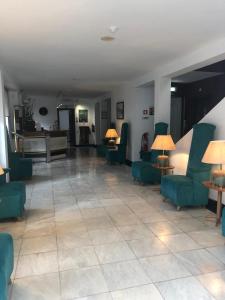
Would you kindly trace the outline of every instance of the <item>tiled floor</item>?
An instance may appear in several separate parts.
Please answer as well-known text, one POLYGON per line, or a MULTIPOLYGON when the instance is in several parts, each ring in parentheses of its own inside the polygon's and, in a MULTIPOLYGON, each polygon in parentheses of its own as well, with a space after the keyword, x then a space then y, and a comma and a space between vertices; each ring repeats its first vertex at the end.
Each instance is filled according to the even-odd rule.
POLYGON ((109 166, 101 158, 96 158, 94 150, 85 150, 78 150, 76 158, 57 161, 48 164, 42 163, 34 164, 34 179, 27 183, 26 219, 21 222, 0 222, 0 230, 9 232, 13 235, 15 243, 15 268, 10 292, 12 300, 79 300, 177 300, 225 299, 225 241, 220 232, 220 228, 215 228, 214 215, 204 209, 188 209, 177 212, 171 204, 163 202, 159 193, 153 191, 151 186, 142 186, 132 182, 130 168, 126 166, 109 166))

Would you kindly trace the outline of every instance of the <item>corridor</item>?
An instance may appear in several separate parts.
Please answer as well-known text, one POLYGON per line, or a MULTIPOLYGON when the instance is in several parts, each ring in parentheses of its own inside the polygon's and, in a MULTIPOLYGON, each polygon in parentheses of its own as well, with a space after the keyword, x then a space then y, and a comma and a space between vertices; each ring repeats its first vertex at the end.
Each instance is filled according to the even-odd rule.
POLYGON ((215 228, 215 215, 204 209, 188 209, 177 212, 171 204, 162 201, 160 194, 152 190, 152 186, 142 186, 132 181, 130 166, 108 166, 103 159, 96 156, 94 149, 78 149, 75 157, 48 163, 35 163, 33 180, 27 182, 27 198, 25 219, 20 222, 0 222, 0 231, 7 231, 13 235, 15 250, 15 267, 10 295, 12 300, 56 300, 60 299, 99 300, 150 300, 199 299, 225 299, 225 250, 224 241, 219 228, 215 228))

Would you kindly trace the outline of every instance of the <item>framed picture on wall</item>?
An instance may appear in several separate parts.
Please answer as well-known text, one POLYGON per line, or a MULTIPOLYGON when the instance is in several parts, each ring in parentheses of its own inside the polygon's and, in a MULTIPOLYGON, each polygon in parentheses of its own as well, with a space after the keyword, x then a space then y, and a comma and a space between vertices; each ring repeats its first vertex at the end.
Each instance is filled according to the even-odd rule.
POLYGON ((121 102, 117 102, 116 105, 116 115, 117 119, 124 119, 124 103, 123 101, 121 102))
POLYGON ((79 123, 87 123, 88 121, 88 110, 84 109, 80 110, 79 111, 79 123))

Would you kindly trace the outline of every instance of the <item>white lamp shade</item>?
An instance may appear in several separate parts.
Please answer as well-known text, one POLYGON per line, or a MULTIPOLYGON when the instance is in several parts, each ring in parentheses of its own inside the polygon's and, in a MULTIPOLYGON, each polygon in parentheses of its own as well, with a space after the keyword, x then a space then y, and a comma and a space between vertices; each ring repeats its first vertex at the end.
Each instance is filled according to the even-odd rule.
POLYGON ((107 138, 118 138, 119 137, 116 130, 114 129, 108 129, 105 136, 107 138))
POLYGON ((176 148, 176 147, 172 139, 171 135, 157 135, 151 147, 151 149, 156 150, 175 150, 176 148))
POLYGON ((209 143, 202 160, 203 163, 214 164, 225 164, 225 140, 215 140, 217 141, 212 141, 209 143))
POLYGON ((0 175, 3 175, 4 173, 4 171, 2 167, 0 165, 0 175))

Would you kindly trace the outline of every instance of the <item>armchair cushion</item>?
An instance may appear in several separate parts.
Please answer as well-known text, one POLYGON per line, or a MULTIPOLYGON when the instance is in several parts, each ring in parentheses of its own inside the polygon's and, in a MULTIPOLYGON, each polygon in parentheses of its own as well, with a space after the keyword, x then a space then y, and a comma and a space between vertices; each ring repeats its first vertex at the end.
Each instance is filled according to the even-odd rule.
POLYGON ((149 183, 153 184, 156 183, 160 183, 161 175, 160 170, 153 167, 152 168, 152 164, 150 162, 142 161, 132 162, 132 176, 137 180, 142 182, 143 183, 149 183))
POLYGON ((187 199, 193 198, 193 183, 192 179, 186 176, 178 175, 166 175, 161 178, 161 194, 166 198, 173 199, 174 204, 178 206, 182 206, 190 200, 187 199))

